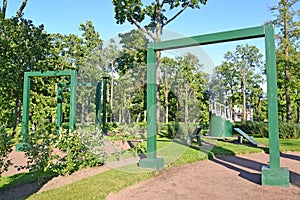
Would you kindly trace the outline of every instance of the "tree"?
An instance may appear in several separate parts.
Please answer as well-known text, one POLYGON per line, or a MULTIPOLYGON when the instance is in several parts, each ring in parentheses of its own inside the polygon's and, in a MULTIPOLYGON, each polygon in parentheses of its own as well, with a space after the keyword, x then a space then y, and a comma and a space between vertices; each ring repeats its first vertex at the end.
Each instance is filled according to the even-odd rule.
MULTIPOLYGON (((139 30, 143 32, 147 35, 155 42, 159 42, 161 39, 161 35, 163 31, 164 27, 173 21, 188 8, 195 9, 200 9, 200 4, 206 4, 207 0, 157 0, 150 2, 145 6, 142 0, 113 0, 112 2, 114 6, 115 13, 115 17, 117 24, 122 24, 127 21, 131 24, 135 25, 139 30)), ((161 55, 160 51, 156 51, 156 56, 157 70, 156 79, 157 85, 160 86, 160 59, 161 55)), ((157 94, 157 121, 159 121, 160 112, 160 100, 159 93, 160 89, 158 87, 157 94)))
POLYGON ((232 107, 234 103, 238 103, 234 101, 239 99, 240 96, 242 96, 241 102, 242 106, 243 120, 244 122, 246 119, 246 103, 250 101, 249 96, 253 95, 257 88, 261 88, 260 84, 264 83, 264 76, 263 78, 264 71, 264 67, 262 59, 262 55, 259 51, 257 47, 246 44, 247 45, 237 45, 234 52, 227 52, 224 56, 226 60, 222 65, 216 68, 216 73, 219 74, 220 80, 220 84, 223 88, 222 96, 224 92, 227 97, 227 92, 230 91, 229 95, 231 96, 232 107))
POLYGON ((51 70, 55 66, 48 66, 47 62, 51 56, 51 44, 49 35, 45 33, 43 25, 36 27, 30 20, 20 19, 4 19, 0 21, 0 27, 3 32, 0 36, 0 55, 1 59, 0 66, 0 93, 2 94, 0 98, 1 105, 1 111, 3 108, 3 113, 1 113, 3 122, 8 124, 9 127, 13 127, 14 132, 17 125, 20 121, 22 102, 23 82, 24 72, 29 71, 36 71, 51 70))
POLYGON ((131 79, 134 83, 134 87, 132 87, 132 107, 129 109, 131 112, 133 120, 137 121, 137 122, 144 118, 145 118, 145 94, 146 76, 145 72, 146 68, 146 51, 147 51, 146 47, 148 40, 144 34, 139 30, 134 30, 123 34, 118 34, 121 39, 120 44, 122 45, 123 49, 119 52, 119 56, 116 60, 116 69, 120 76, 122 81, 124 76, 131 79))
MULTIPOLYGON (((18 10, 16 13, 15 18, 19 19, 21 16, 27 4, 27 1, 29 0, 23 0, 23 1, 18 10)), ((3 3, 1 8, 0 6, 1 17, 4 19, 6 17, 7 3, 8 1, 7 0, 3 0, 3 3)))
POLYGON ((298 9, 298 13, 293 10, 293 6, 300 0, 280 0, 277 5, 271 8, 271 10, 275 15, 276 19, 272 21, 279 30, 279 34, 277 34, 278 44, 277 58, 278 74, 278 78, 283 80, 281 84, 279 84, 285 91, 286 120, 287 121, 292 121, 292 107, 291 96, 293 91, 291 91, 291 83, 293 79, 293 74, 297 67, 296 56, 297 40, 299 41, 300 30, 299 27, 300 22, 296 20, 298 15, 299 18, 300 13, 298 9))
POLYGON ((113 114, 114 98, 114 93, 115 75, 116 69, 115 67, 116 61, 120 53, 114 40, 112 38, 109 42, 109 44, 104 48, 103 49, 101 55, 102 53, 102 61, 105 62, 104 66, 109 66, 110 68, 111 75, 110 78, 110 95, 109 99, 110 105, 110 112, 111 114, 110 119, 112 123, 113 119, 113 114))
POLYGON ((169 117, 169 93, 171 92, 171 88, 174 81, 175 81, 176 75, 178 72, 178 68, 179 66, 177 60, 168 57, 164 57, 161 59, 161 63, 162 81, 161 83, 164 97, 163 100, 164 100, 165 116, 165 123, 168 123, 169 117))

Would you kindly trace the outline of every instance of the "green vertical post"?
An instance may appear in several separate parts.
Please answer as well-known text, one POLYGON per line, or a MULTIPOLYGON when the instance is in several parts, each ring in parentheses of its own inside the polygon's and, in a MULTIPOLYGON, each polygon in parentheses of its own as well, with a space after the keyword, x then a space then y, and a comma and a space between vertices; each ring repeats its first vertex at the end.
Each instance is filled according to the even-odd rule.
POLYGON ((23 93, 22 118, 22 138, 21 143, 17 144, 16 147, 16 151, 22 151, 22 147, 26 144, 26 141, 28 137, 28 129, 29 113, 30 95, 30 77, 26 71, 24 74, 23 93))
POLYGON ((96 107, 96 130, 98 131, 100 130, 101 114, 101 82, 98 82, 96 88, 96 97, 95 101, 96 107))
POLYGON ((60 83, 58 84, 57 99, 57 110, 56 114, 57 112, 56 128, 56 133, 60 132, 59 131, 60 126, 61 128, 62 122, 62 111, 63 95, 63 87, 62 89, 63 85, 60 83))
POLYGON ((71 75, 70 90, 70 105, 69 122, 69 130, 71 130, 75 129, 76 117, 76 95, 77 77, 77 73, 74 69, 74 71, 71 71, 71 75))
POLYGON ((156 76, 156 55, 154 49, 151 45, 148 46, 147 55, 147 158, 143 159, 140 160, 139 165, 140 167, 147 168, 151 168, 157 170, 163 168, 164 164, 164 160, 161 158, 157 158, 156 143, 156 138, 157 124, 156 117, 157 113, 156 108, 157 104, 156 93, 157 89, 156 76))
POLYGON ((270 166, 262 166, 262 185, 271 185, 276 186, 289 187, 289 172, 287 168, 280 168, 280 163, 279 140, 278 115, 277 85, 276 59, 275 44, 274 29, 273 25, 270 24, 265 26, 265 38, 266 60, 267 86, 268 104, 268 123, 269 145, 269 152, 270 166))
POLYGON ((108 77, 103 77, 103 113, 102 118, 103 130, 103 134, 106 135, 107 133, 107 118, 106 109, 107 105, 106 107, 107 99, 107 83, 108 77))

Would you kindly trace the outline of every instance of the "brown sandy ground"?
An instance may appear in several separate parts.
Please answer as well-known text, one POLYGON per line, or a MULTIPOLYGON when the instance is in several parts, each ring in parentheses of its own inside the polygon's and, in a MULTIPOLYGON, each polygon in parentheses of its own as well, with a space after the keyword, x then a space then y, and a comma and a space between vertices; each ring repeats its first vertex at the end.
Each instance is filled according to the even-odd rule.
POLYGON ((270 199, 274 200, 281 199, 285 200, 288 199, 300 200, 300 152, 281 153, 281 167, 289 167, 291 184, 289 188, 285 188, 266 186, 261 186, 261 166, 268 164, 269 155, 261 153, 238 156, 220 156, 210 160, 200 161, 194 164, 162 171, 159 176, 130 187, 123 190, 116 194, 110 194, 106 200, 111 200, 128 199, 132 200, 145 199, 153 200, 160 199, 173 199, 183 199, 187 200, 194 199, 256 199, 270 199))

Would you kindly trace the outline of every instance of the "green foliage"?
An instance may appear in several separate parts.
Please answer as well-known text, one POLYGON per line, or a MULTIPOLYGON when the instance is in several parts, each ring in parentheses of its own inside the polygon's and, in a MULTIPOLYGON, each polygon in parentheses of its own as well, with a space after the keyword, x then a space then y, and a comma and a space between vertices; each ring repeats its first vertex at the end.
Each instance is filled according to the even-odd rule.
POLYGON ((0 68, 0 107, 1 111, 0 117, 3 123, 7 124, 7 127, 13 127, 15 134, 15 129, 21 117, 21 110, 22 102, 21 104, 23 84, 23 76, 25 71, 45 70, 49 70, 53 69, 53 65, 47 65, 48 58, 51 57, 50 52, 51 47, 49 35, 45 33, 43 26, 35 26, 31 20, 19 19, 13 18, 15 19, 6 19, 0 20, 0 53, 1 57, 0 68))
POLYGON ((114 127, 111 127, 110 136, 111 136, 115 139, 112 140, 118 140, 121 138, 125 140, 128 139, 143 139, 146 133, 146 123, 144 122, 139 122, 141 123, 125 124, 120 124, 118 125, 115 123, 114 127))
MULTIPOLYGON (((182 0, 162 1, 164 2, 156 1, 149 1, 147 5, 143 4, 146 2, 139 0, 122 0, 124 1, 117 0, 113 0, 112 2, 114 6, 116 23, 121 24, 125 23, 126 21, 137 26, 141 29, 145 29, 151 32, 158 31, 162 30, 161 26, 163 27, 173 20, 187 8, 189 7, 193 9, 199 9, 201 4, 206 4, 206 0, 182 0), (168 11, 172 11, 173 16, 168 16, 168 11), (142 26, 142 21, 144 23, 142 26)), ((150 37, 154 37, 149 32, 150 37)))
POLYGON ((7 171, 8 167, 13 164, 9 158, 8 157, 9 153, 13 152, 12 151, 13 141, 12 142, 13 137, 9 135, 6 131, 5 126, 1 126, 0 129, 0 177, 3 172, 7 171))
POLYGON ((281 120, 299 122, 299 100, 298 98, 300 89, 299 78, 299 65, 300 61, 299 56, 299 42, 300 30, 299 25, 300 19, 299 10, 296 9, 298 0, 279 0, 277 4, 274 7, 270 8, 271 12, 274 14, 275 19, 270 22, 274 24, 278 31, 276 35, 276 38, 278 42, 276 54, 277 68, 278 85, 279 109, 279 113, 281 120))
MULTIPOLYGON (((20 150, 25 151, 26 158, 28 159, 26 168, 36 173, 38 178, 38 183, 41 184, 45 181, 45 176, 48 172, 52 170, 53 165, 52 160, 56 157, 51 153, 53 153, 53 149, 54 143, 56 138, 55 135, 51 134, 44 129, 38 129, 40 130, 29 132, 29 133, 28 137, 24 140, 23 141, 23 146, 20 150)), ((23 168, 26 166, 20 166, 17 168, 23 168)))
MULTIPOLYGON (((249 122, 250 121, 247 122, 233 125, 241 129, 248 134, 254 136, 264 137, 268 137, 268 124, 264 122, 249 122)), ((297 124, 290 122, 280 122, 279 125, 279 137, 282 139, 296 139, 300 138, 300 129, 299 124, 297 124)))
POLYGON ((210 85, 211 94, 212 94, 211 98, 214 98, 220 102, 220 103, 228 105, 233 109, 235 105, 242 109, 242 120, 246 120, 246 105, 248 102, 253 110, 255 117, 259 119, 263 116, 265 116, 264 111, 266 110, 262 106, 262 102, 261 100, 263 96, 262 84, 264 83, 265 76, 265 71, 262 59, 262 55, 257 47, 246 44, 247 45, 237 45, 235 50, 232 52, 228 52, 224 55, 225 61, 219 66, 215 67, 215 73, 213 76, 213 80, 210 85))
POLYGON ((254 122, 249 121, 242 123, 238 123, 234 124, 235 129, 236 128, 239 128, 249 135, 255 136, 268 137, 268 124, 264 122, 260 122, 252 121, 254 122))
POLYGON ((300 138, 300 129, 299 124, 296 124, 292 122, 281 122, 279 125, 279 137, 283 139, 296 139, 300 138))
POLYGON ((196 123, 188 122, 190 123, 178 122, 171 122, 167 123, 159 123, 159 127, 158 125, 160 135, 171 139, 175 138, 186 139, 188 134, 192 134, 197 127, 198 124, 196 123))
POLYGON ((61 130, 59 134, 56 146, 60 149, 66 152, 66 156, 61 160, 58 163, 54 171, 58 173, 63 175, 70 174, 84 167, 88 166, 92 166, 103 165, 105 156, 102 148, 103 146, 103 141, 97 136, 93 134, 87 134, 87 132, 73 131, 69 132, 66 130, 61 130))

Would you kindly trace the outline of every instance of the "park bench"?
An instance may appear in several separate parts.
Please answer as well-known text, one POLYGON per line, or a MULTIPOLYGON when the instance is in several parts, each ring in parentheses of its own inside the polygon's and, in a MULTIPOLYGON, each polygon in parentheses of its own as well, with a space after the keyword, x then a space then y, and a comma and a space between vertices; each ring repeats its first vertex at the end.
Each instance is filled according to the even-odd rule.
POLYGON ((199 145, 200 147, 202 144, 202 142, 200 133, 203 128, 203 126, 197 126, 195 130, 194 130, 192 134, 189 133, 187 137, 187 144, 190 145, 192 144, 194 138, 197 138, 197 142, 199 145))

